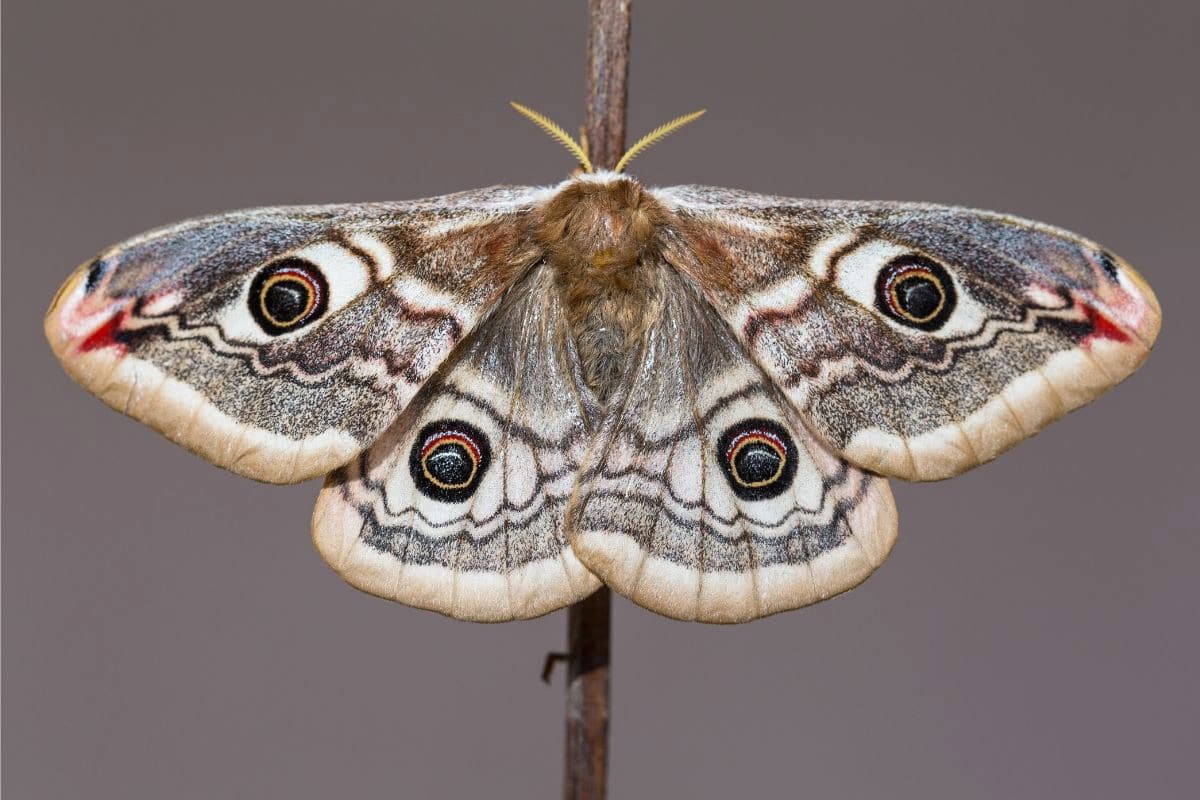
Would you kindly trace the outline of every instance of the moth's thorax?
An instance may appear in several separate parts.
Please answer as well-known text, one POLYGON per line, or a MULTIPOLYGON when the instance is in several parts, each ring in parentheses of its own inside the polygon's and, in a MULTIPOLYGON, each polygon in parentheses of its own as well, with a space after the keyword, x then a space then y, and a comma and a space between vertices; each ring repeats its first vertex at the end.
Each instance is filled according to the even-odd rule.
POLYGON ((665 220, 666 212, 635 180, 610 174, 603 176, 581 176, 564 184, 540 211, 536 234, 551 263, 564 270, 593 270, 603 272, 615 272, 632 267, 652 242, 658 227, 665 220))
POLYGON ((554 271, 567 313, 567 318, 580 353, 588 386, 603 400, 622 371, 623 364, 637 353, 637 345, 650 322, 656 317, 657 235, 670 213, 633 179, 609 173, 596 176, 582 176, 568 182, 541 208, 535 232, 547 263, 554 271))

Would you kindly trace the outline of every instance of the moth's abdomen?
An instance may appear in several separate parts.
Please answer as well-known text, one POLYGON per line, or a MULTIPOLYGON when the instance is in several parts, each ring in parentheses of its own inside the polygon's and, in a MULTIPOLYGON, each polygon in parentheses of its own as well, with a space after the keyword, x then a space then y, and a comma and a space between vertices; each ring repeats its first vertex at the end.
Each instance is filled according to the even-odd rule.
POLYGON ((661 299, 654 271, 640 263, 622 269, 619 274, 612 270, 588 268, 562 272, 561 286, 571 331, 580 356, 585 382, 602 406, 606 402, 616 384, 628 368, 642 358, 641 350, 646 331, 659 314, 661 299))

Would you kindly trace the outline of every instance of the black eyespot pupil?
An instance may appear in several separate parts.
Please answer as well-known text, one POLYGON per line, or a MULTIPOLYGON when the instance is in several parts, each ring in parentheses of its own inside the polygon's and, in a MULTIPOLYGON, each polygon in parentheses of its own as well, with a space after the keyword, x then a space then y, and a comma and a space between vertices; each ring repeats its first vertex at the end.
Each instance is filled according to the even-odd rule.
POLYGON ((761 501, 781 496, 792 486, 797 469, 799 451, 791 434, 777 421, 761 418, 749 418, 732 425, 725 429, 716 442, 717 461, 730 489, 737 499, 747 501, 761 501))
POLYGON ((248 298, 249 310, 254 319, 265 333, 276 336, 295 331, 320 320, 328 310, 329 298, 329 285, 319 266, 296 256, 271 263, 259 272, 250 284, 248 298))
POLYGON ((930 332, 939 330, 953 315, 957 304, 957 297, 954 280, 944 266, 920 254, 905 254, 893 259, 882 267, 875 278, 875 306, 880 313, 897 323, 907 327, 930 332))
POLYGON ((927 278, 919 277, 915 277, 904 280, 896 290, 897 302, 904 311, 918 319, 924 320, 935 313, 942 301, 942 293, 936 284, 927 278))
POLYGON ((426 456, 426 468, 430 475, 438 481, 448 486, 460 486, 466 483, 471 477, 474 465, 467 450, 461 443, 448 443, 439 446, 426 456))
POLYGON ((488 438, 479 428, 462 419, 443 419, 425 425, 414 438, 409 453, 409 473, 416 489, 427 498, 443 503, 461 503, 471 498, 478 489, 489 469, 491 454, 488 438))
POLYGON ((734 468, 738 477, 746 484, 757 484, 769 481, 776 476, 779 471, 781 460, 779 453, 767 444, 759 442, 755 442, 743 446, 734 458, 734 468))
POLYGON ((311 289, 299 280, 280 280, 269 287, 263 299, 264 308, 273 319, 280 323, 286 323, 294 321, 303 315, 309 306, 311 289))

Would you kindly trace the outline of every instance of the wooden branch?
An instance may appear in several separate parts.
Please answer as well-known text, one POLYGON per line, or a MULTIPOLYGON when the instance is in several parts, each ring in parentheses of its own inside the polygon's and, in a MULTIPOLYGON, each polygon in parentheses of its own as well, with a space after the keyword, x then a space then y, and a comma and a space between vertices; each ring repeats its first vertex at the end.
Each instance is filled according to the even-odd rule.
POLYGON ((589 0, 588 7, 589 18, 587 55, 588 59, 588 75, 585 131, 590 158, 597 169, 614 167, 625 151, 628 63, 630 32, 630 0, 589 0))
MULTIPOLYGON (((611 592, 604 587, 568 610, 568 667, 564 795, 567 800, 602 800, 606 794, 610 688, 611 592)), ((625 150, 626 109, 631 0, 589 0, 587 99, 583 140, 596 169, 613 168, 625 150)))
POLYGON ((609 705, 609 682, 611 593, 607 587, 602 587, 596 593, 572 606, 568 612, 568 667, 564 796, 568 800, 602 800, 606 794, 609 705))

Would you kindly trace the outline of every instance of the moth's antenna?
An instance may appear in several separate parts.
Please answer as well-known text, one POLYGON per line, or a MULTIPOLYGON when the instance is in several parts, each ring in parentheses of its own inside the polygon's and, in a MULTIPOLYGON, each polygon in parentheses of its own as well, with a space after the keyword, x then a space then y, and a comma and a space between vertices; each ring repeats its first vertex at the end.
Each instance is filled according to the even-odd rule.
POLYGON ((626 151, 616 165, 614 171, 619 173, 640 153, 685 125, 697 119, 705 113, 707 109, 702 109, 678 117, 656 128, 649 133, 645 135, 626 151))
POLYGON ((567 148, 575 157, 588 173, 594 172, 594 168, 582 146, 568 134, 565 130, 545 116, 521 104, 510 101, 510 105, 519 113, 532 121, 567 148))

